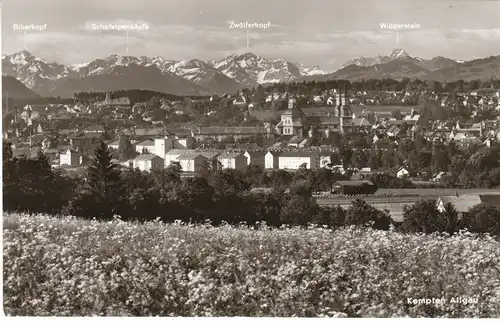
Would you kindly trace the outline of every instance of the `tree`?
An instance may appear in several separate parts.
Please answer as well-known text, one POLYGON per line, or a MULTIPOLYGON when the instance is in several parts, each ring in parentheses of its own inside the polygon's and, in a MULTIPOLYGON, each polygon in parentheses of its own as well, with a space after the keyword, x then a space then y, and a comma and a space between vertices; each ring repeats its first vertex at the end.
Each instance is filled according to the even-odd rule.
POLYGON ((397 120, 401 120, 403 117, 400 111, 398 110, 394 110, 391 112, 391 116, 397 120))
POLYGON ((12 145, 12 143, 3 141, 2 143, 3 145, 3 153, 2 151, 3 162, 11 160, 13 156, 12 145))
POLYGON ((470 209, 466 216, 465 220, 468 224, 471 231, 477 233, 488 233, 494 235, 500 235, 500 208, 484 204, 479 204, 470 209))
POLYGON ((320 225, 326 225, 331 228, 337 228, 343 226, 345 221, 346 213, 347 211, 339 205, 334 207, 320 207, 319 211, 317 216, 313 217, 312 223, 320 225))
POLYGON ((291 194, 285 195, 280 214, 280 219, 282 223, 290 225, 306 226, 311 223, 313 218, 317 216, 319 211, 319 207, 313 197, 307 196, 301 194, 289 193, 291 194))
MULTIPOLYGON (((45 213, 52 214, 59 213, 64 205, 70 200, 74 185, 74 181, 68 178, 53 172, 47 158, 42 153, 38 153, 36 157, 32 158, 23 157, 3 158, 3 207, 4 211, 23 211, 35 213, 45 213)), ((9 154, 9 146, 4 144, 4 156, 9 154)))
POLYGON ((90 218, 93 217, 109 219, 120 212, 120 207, 127 206, 122 202, 123 194, 123 184, 121 184, 119 165, 111 162, 112 157, 110 151, 105 143, 102 140, 95 152, 91 164, 88 168, 86 178, 86 184, 77 189, 76 194, 65 209, 66 214, 86 217, 90 218))
POLYGON ((121 135, 119 141, 118 152, 119 156, 119 160, 123 162, 133 158, 136 156, 136 152, 130 141, 130 139, 125 135, 121 135))
POLYGON ((191 177, 183 181, 175 191, 177 200, 182 209, 185 213, 184 216, 189 218, 194 222, 203 222, 208 219, 213 219, 212 214, 214 208, 213 203, 213 196, 214 190, 209 184, 206 178, 199 176, 191 177))
POLYGON ((409 207, 406 207, 403 214, 403 230, 407 232, 416 233, 422 232, 428 234, 436 232, 446 232, 450 234, 453 234, 459 230, 459 222, 458 213, 455 209, 452 204, 445 204, 445 207, 443 211, 439 211, 436 205, 436 202, 432 200, 421 200, 409 207))
POLYGON ((352 206, 347 210, 345 217, 345 225, 368 226, 368 225, 374 229, 384 230, 388 230, 393 220, 385 213, 368 204, 363 199, 357 199, 352 202, 352 206))
POLYGON ((447 171, 448 169, 449 159, 447 153, 442 149, 436 149, 433 154, 432 157, 432 165, 433 171, 434 173, 438 173, 442 171, 447 171))
POLYGON ((265 222, 271 226, 278 227, 282 224, 280 218, 280 213, 282 208, 282 204, 281 202, 284 197, 283 193, 279 191, 274 191, 271 193, 257 193, 249 194, 247 197, 248 208, 251 210, 246 212, 247 216, 243 219, 249 224, 254 224, 259 221, 260 222, 265 222))

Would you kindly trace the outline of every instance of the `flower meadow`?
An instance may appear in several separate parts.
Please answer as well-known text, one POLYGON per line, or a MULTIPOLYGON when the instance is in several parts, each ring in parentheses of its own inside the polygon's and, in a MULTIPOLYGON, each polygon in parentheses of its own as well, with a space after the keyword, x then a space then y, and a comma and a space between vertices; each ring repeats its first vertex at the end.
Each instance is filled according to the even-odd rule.
POLYGON ((7 315, 66 316, 72 315, 141 316, 185 316, 374 317, 500 317, 500 243, 492 238, 463 232, 456 236, 408 234, 350 227, 333 231, 322 227, 272 229, 262 225, 258 228, 200 225, 124 222, 117 220, 107 222, 89 221, 68 217, 55 217, 39 215, 4 214, 4 310, 7 315), (432 299, 440 301, 434 304, 414 303, 417 299, 432 299))

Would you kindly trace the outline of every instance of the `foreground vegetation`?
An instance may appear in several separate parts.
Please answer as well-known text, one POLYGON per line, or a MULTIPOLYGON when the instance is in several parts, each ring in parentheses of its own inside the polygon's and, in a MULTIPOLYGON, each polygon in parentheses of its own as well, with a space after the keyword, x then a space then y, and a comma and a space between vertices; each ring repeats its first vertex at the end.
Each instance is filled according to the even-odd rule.
POLYGON ((101 222, 64 217, 5 214, 4 220, 4 311, 10 315, 100 315, 223 316, 371 316, 390 317, 399 316, 500 317, 500 243, 487 235, 479 236, 464 232, 452 236, 409 234, 350 227, 344 227, 335 231, 317 227, 308 229, 290 228, 273 229, 263 226, 259 228, 174 224, 155 222, 138 223, 117 221, 101 222), (411 304, 407 299, 444 298, 449 300, 456 297, 477 299, 477 303, 411 304))

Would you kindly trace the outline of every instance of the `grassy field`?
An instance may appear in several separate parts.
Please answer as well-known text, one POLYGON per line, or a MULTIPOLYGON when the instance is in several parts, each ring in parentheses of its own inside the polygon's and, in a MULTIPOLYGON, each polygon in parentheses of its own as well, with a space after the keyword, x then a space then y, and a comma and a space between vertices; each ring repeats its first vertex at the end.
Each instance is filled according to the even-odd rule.
POLYGON ((391 196, 379 196, 375 195, 361 196, 356 196, 355 195, 351 196, 322 197, 316 197, 317 203, 321 205, 330 205, 332 206, 346 204, 351 204, 351 202, 357 198, 361 198, 365 200, 368 204, 389 203, 413 203, 423 199, 437 200, 437 196, 407 196, 403 195, 391 196))
POLYGON ((229 316, 373 316, 385 317, 404 316, 500 317, 500 243, 488 237, 480 239, 467 233, 452 237, 415 235, 348 228, 335 231, 318 228, 304 230, 292 228, 256 230, 244 227, 187 226, 179 224, 106 222, 14 214, 4 214, 4 311, 9 315, 94 315, 229 316), (446 299, 444 304, 421 304, 411 300, 424 298, 446 299), (470 303, 458 303, 452 300, 457 297, 471 299, 470 303))
POLYGON ((458 193, 459 195, 466 194, 500 194, 500 189, 457 189, 435 188, 417 188, 415 189, 380 189, 374 194, 389 194, 401 196, 406 195, 432 196, 438 197, 439 196, 454 196, 458 193))

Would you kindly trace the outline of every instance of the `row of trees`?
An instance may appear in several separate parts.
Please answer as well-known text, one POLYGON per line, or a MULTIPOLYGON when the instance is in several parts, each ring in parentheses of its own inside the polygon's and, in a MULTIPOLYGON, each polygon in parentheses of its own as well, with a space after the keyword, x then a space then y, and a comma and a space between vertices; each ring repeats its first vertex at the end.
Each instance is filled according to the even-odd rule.
MULTIPOLYGON (((253 193, 248 191, 255 182, 248 179, 250 172, 244 173, 231 170, 222 170, 215 168, 194 177, 182 178, 182 170, 177 162, 165 169, 151 173, 121 168, 111 162, 111 154, 104 143, 96 150, 92 164, 83 176, 70 179, 53 172, 42 154, 33 159, 12 157, 10 146, 4 143, 4 211, 20 211, 70 215, 87 218, 111 219, 117 215, 123 219, 145 221, 160 218, 167 223, 176 220, 202 223, 208 220, 216 225, 225 222, 232 224, 246 223, 252 225, 264 221, 271 226, 292 225, 306 226, 310 223, 329 226, 333 228, 345 225, 370 226, 377 229, 388 229, 395 224, 388 213, 376 209, 360 199, 355 200, 350 208, 332 207, 319 207, 313 196, 314 186, 329 183, 319 181, 311 183, 310 172, 303 168, 295 173, 288 193, 284 191, 286 181, 273 178, 271 193, 253 193)), ((500 210, 495 207, 479 206, 462 218, 452 206, 447 205, 445 211, 438 211, 434 201, 421 201, 406 209, 403 223, 397 226, 401 231, 430 233, 440 231, 452 233, 467 227, 470 231, 500 234, 500 210)), ((257 181, 259 176, 253 176, 257 181)))
POLYGON ((379 80, 373 79, 357 81, 339 80, 333 80, 285 83, 281 83, 270 85, 267 89, 273 91, 284 93, 289 92, 297 94, 311 95, 315 93, 319 93, 325 90, 347 88, 348 90, 363 91, 429 91, 441 93, 450 93, 457 92, 461 93, 479 89, 492 87, 500 89, 500 81, 492 79, 490 80, 479 80, 467 81, 461 80, 450 82, 428 81, 424 81, 417 79, 411 80, 408 78, 404 78, 400 81, 388 78, 379 80))

